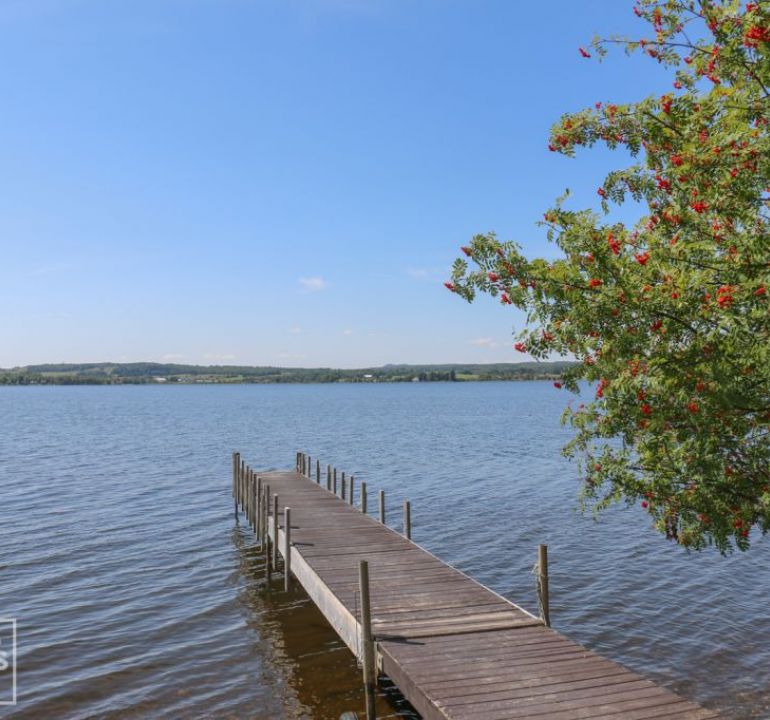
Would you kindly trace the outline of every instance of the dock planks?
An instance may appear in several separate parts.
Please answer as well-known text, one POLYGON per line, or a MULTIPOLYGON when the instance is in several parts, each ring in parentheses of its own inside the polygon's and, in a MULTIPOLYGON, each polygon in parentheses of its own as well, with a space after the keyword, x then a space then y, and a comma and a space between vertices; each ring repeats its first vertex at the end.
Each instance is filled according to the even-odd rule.
MULTIPOLYGON (((284 507, 291 507, 290 570, 354 654, 361 658, 358 569, 360 559, 368 560, 373 630, 378 668, 391 679, 425 720, 581 720, 587 718, 606 720, 703 720, 720 717, 715 711, 706 710, 605 659, 545 626, 541 620, 470 578, 338 496, 299 472, 256 472, 278 498, 278 528, 271 514, 267 523, 270 540, 277 538, 280 555, 285 554, 284 507)), ((236 465, 234 483, 236 502, 243 498, 244 486, 236 465)))

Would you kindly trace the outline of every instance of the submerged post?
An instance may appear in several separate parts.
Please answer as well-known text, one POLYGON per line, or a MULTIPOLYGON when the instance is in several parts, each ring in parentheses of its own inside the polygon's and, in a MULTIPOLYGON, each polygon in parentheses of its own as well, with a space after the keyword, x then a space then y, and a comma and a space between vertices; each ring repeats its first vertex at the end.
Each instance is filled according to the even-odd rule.
POLYGON ((359 588, 361 604, 361 637, 363 676, 366 704, 366 720, 375 720, 375 684, 376 678, 374 645, 371 626, 371 609, 368 564, 367 560, 359 560, 359 588))
POLYGON ((360 491, 360 509, 362 513, 367 514, 367 495, 366 482, 362 480, 360 491))
POLYGON ((404 503, 403 512, 404 510, 404 529, 403 527, 404 534, 407 539, 411 539, 411 508, 410 503, 407 499, 404 503))
POLYGON ((547 545, 540 544, 538 552, 538 592, 540 604, 540 612, 542 620, 547 627, 550 627, 549 583, 548 572, 548 566, 547 545))
POLYGON ((379 508, 380 522, 385 525, 385 520, 386 516, 385 511, 385 494, 383 490, 379 490, 379 508))
POLYGON ((291 520, 290 522, 291 511, 290 507, 285 507, 284 514, 284 584, 286 593, 290 590, 291 582, 291 520))

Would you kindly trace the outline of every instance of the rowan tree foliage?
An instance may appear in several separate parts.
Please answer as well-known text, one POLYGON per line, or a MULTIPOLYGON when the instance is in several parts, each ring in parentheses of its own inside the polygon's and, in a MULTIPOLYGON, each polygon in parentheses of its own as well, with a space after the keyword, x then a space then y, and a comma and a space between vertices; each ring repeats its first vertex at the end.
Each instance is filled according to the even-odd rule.
POLYGON ((614 44, 643 55, 671 71, 671 91, 630 104, 603 103, 562 117, 552 128, 549 149, 568 156, 597 143, 629 151, 635 163, 609 173, 598 191, 602 212, 565 210, 562 198, 543 215, 549 238, 564 252, 556 261, 525 258, 517 244, 499 241, 493 233, 476 235, 455 263, 449 289, 471 302, 478 290, 527 312, 528 323, 514 347, 539 359, 556 354, 574 356, 580 363, 565 375, 562 386, 577 393, 579 380, 593 382, 591 401, 566 409, 564 419, 577 430, 564 454, 579 457, 585 504, 601 509, 616 501, 639 502, 666 536, 691 549, 713 544, 721 551, 749 548, 752 529, 765 535, 770 527, 770 67, 770 0, 745 4, 726 0, 638 0, 632 9, 646 24, 644 38, 595 39, 591 51, 580 48, 580 55, 603 57, 614 44), (633 225, 611 221, 611 204, 622 204, 629 196, 641 204, 643 216, 633 225))

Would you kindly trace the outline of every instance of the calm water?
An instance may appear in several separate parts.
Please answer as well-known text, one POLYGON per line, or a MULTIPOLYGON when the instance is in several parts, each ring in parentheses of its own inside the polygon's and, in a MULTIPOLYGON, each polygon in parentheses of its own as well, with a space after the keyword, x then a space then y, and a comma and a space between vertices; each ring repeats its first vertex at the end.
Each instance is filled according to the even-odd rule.
MULTIPOLYGON (((538 542, 550 544, 553 625, 576 640, 734 718, 770 717, 770 542, 758 542, 749 555, 686 554, 652 532, 640 509, 615 509, 599 523, 576 512, 576 472, 558 453, 569 433, 558 421, 566 397, 546 383, 266 386, 29 387, 0 389, 0 617, 17 617, 19 624, 19 705, 0 709, 0 718, 307 718, 336 720, 343 710, 360 709, 360 676, 354 660, 303 594, 268 589, 249 533, 234 524, 230 494, 231 449, 240 449, 253 467, 288 468, 300 448, 387 491, 394 521, 403 498, 412 500, 415 539, 447 561, 524 606, 535 609, 532 567, 538 542)), ((391 718, 409 712, 397 699, 382 697, 379 712, 391 718)))

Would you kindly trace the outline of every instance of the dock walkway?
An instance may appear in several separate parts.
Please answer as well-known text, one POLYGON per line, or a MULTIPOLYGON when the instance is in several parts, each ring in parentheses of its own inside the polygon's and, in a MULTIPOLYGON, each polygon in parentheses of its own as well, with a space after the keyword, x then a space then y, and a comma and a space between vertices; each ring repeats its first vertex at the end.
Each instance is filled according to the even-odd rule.
POLYGON ((273 570, 280 552, 290 578, 296 578, 352 652, 361 660, 363 654, 359 590, 359 560, 368 560, 372 627, 378 671, 388 676, 425 720, 576 720, 580 719, 627 720, 665 719, 700 720, 720 717, 715 711, 706 710, 605 659, 545 626, 542 620, 470 578, 352 504, 350 477, 342 498, 334 492, 338 484, 328 468, 325 479, 298 460, 298 466, 315 480, 299 472, 256 472, 244 464, 236 452, 234 456, 233 490, 236 500, 266 548, 272 552, 273 570), (289 536, 287 544, 284 508, 289 508, 289 536))

